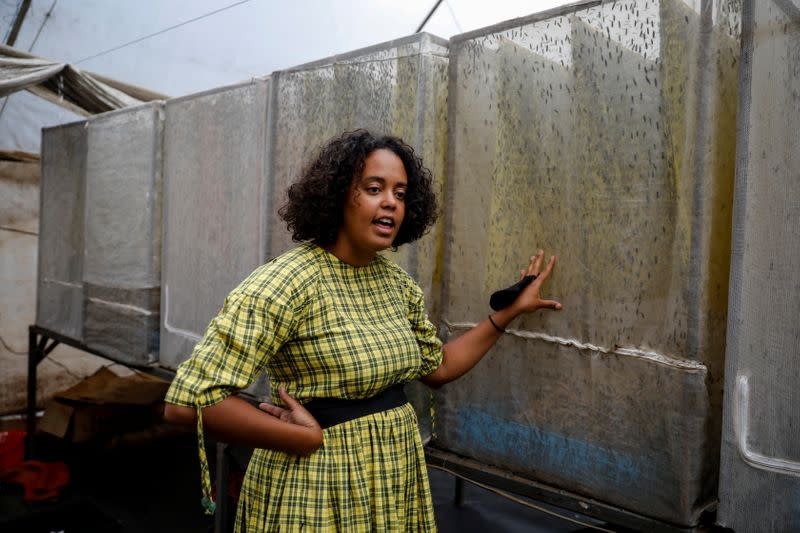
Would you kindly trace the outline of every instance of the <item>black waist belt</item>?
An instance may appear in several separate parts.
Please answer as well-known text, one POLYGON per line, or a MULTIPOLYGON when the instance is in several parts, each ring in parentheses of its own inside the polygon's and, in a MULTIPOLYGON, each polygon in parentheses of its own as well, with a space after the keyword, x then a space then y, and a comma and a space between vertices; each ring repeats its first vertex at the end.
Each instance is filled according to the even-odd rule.
POLYGON ((403 389, 403 385, 396 384, 371 397, 362 399, 318 398, 305 403, 304 407, 311 413, 323 429, 365 416, 405 405, 408 401, 403 389))

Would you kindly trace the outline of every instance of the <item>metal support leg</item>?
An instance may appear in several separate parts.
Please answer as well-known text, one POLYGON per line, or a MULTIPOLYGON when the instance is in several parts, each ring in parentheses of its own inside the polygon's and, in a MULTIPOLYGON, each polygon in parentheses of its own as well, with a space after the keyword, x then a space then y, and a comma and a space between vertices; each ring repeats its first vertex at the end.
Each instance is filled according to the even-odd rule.
POLYGON ((25 457, 28 459, 35 457, 34 442, 34 438, 36 430, 37 384, 37 374, 38 364, 60 343, 54 339, 47 345, 49 338, 42 334, 41 339, 32 325, 29 329, 28 362, 27 392, 25 457))
POLYGON ((37 355, 36 336, 35 332, 29 328, 28 363, 27 386, 26 427, 25 458, 30 458, 34 455, 33 450, 33 437, 36 427, 36 403, 37 373, 38 359, 37 355))
POLYGON ((459 477, 455 477, 455 487, 454 504, 459 507, 463 505, 464 497, 464 480, 459 477))
POLYGON ((229 508, 228 493, 230 462, 227 451, 230 444, 219 442, 216 445, 216 498, 217 504, 215 516, 215 533, 226 533, 228 526, 228 512, 229 508))
POLYGON ((36 428, 36 402, 37 380, 37 367, 42 358, 37 346, 37 334, 31 329, 29 329, 28 364, 27 387, 27 402, 25 456, 27 460, 34 456, 34 436, 36 428))

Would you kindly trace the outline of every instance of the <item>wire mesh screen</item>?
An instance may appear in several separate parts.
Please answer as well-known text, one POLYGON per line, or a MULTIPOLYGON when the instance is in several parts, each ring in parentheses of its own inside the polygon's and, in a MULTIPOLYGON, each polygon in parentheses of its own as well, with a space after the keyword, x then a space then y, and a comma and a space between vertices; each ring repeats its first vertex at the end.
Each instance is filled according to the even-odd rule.
POLYGON ((83 288, 82 284, 84 224, 85 178, 87 147, 86 121, 74 123, 42 130, 42 161, 40 225, 36 324, 71 338, 81 339, 83 326, 83 288))
POLYGON ((675 524, 692 525, 715 497, 726 318, 739 43, 739 4, 734 1, 699 2, 630 0, 568 7, 452 39, 450 52, 447 199, 447 234, 442 319, 452 338, 486 317, 489 293, 515 281, 515 273, 539 247, 560 257, 547 291, 565 304, 562 313, 540 313, 517 320, 479 369, 437 393, 435 439, 437 446, 675 524))
POLYGON ((134 364, 150 364, 158 359, 160 281, 161 273, 161 195, 162 189, 161 170, 163 111, 161 104, 149 104, 140 107, 99 115, 88 121, 88 152, 86 166, 85 238, 83 276, 85 301, 83 336, 86 345, 118 361, 134 364))
POLYGON ((743 54, 737 160, 726 375, 725 420, 721 461, 718 522, 737 531, 800 531, 800 377, 800 233, 800 26, 800 4, 795 0, 747 0, 743 25, 743 54))
POLYGON ((177 368, 178 364, 190 356, 195 344, 203 335, 210 321, 220 309, 227 294, 264 261, 265 225, 273 206, 267 204, 266 140, 269 81, 258 81, 166 102, 165 114, 164 151, 164 253, 162 269, 160 363, 169 368, 177 368))

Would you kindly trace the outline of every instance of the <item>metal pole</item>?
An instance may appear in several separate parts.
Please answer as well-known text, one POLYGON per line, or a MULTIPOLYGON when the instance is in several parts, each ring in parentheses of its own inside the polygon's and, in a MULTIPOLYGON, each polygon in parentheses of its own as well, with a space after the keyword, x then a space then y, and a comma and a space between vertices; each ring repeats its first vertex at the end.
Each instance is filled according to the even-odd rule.
POLYGON ((229 470, 230 468, 227 450, 230 445, 221 441, 216 444, 216 502, 217 502, 214 533, 224 533, 228 531, 228 511, 229 507, 228 496, 229 470))
POLYGON ((437 1, 417 29, 415 33, 419 33, 424 27, 437 9, 442 2, 444 0, 437 0, 437 1))
POLYGON ((6 44, 13 47, 25 17, 31 4, 31 0, 23 0, 16 15, 13 25, 7 39, 6 44))
POLYGON ((34 455, 34 437, 36 429, 36 402, 37 380, 37 370, 38 364, 41 359, 37 345, 37 335, 31 326, 29 330, 28 361, 27 390, 27 411, 26 422, 25 455, 26 459, 31 459, 34 455))
POLYGON ((455 477, 455 487, 454 504, 459 507, 463 505, 464 499, 464 480, 459 477, 455 477))

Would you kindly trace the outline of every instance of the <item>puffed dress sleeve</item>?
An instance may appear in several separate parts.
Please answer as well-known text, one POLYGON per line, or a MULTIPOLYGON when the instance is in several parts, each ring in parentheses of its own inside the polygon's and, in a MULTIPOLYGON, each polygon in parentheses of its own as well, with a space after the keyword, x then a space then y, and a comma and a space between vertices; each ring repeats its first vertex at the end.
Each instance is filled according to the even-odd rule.
POLYGON ((426 376, 432 373, 441 365, 443 357, 442 344, 436 333, 436 328, 426 315, 423 293, 420 287, 415 282, 411 281, 410 286, 408 306, 408 319, 420 350, 421 357, 418 378, 426 376))
POLYGON ((215 506, 211 496, 210 474, 205 450, 202 414, 202 409, 217 403, 254 382, 269 360, 291 336, 296 326, 297 314, 292 304, 289 276, 274 275, 267 270, 253 274, 228 296, 219 314, 211 320, 203 338, 196 346, 190 358, 180 365, 164 401, 169 403, 192 407, 197 410, 197 429, 203 498, 202 504, 208 514, 213 514, 215 506))
POLYGON ((245 388, 254 382, 272 355, 276 353, 291 334, 295 321, 292 307, 279 299, 253 296, 239 292, 229 295, 218 315, 212 319, 202 340, 197 344, 191 357, 180 366, 166 397, 168 403, 203 408, 217 403, 234 393, 245 388))

